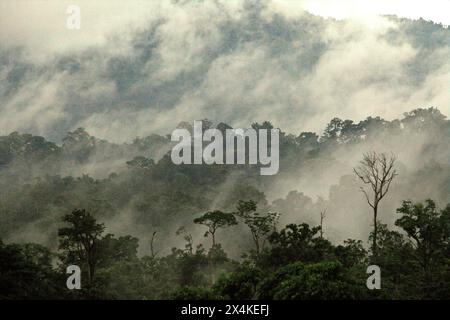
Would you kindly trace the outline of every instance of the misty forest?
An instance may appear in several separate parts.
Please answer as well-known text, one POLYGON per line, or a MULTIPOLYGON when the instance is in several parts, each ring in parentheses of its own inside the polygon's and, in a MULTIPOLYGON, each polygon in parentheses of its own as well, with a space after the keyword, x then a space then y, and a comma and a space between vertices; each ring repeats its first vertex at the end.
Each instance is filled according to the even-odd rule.
MULTIPOLYGON (((358 123, 336 118, 330 121, 321 136, 311 132, 304 132, 297 136, 280 132, 280 173, 275 176, 260 176, 257 165, 173 165, 169 153, 163 153, 171 144, 169 137, 154 135, 119 145, 95 138, 81 128, 68 133, 61 147, 39 136, 14 132, 0 138, 1 172, 1 233, 5 242, 0 245, 0 285, 2 298, 177 299, 289 299, 448 298, 450 294, 450 205, 446 205, 450 183, 450 166, 446 160, 450 123, 436 108, 412 110, 401 119, 390 121, 370 117, 358 123), (292 189, 283 197, 268 201, 266 193, 292 179, 314 180, 330 168, 337 168, 336 181, 330 188, 327 197, 313 197, 292 189), (55 174, 65 169, 101 164, 128 155, 131 159, 119 170, 99 179, 86 174, 74 177, 55 174), (82 268, 83 284, 81 290, 68 291, 65 286, 66 265, 77 264, 82 268), (366 267, 371 264, 379 265, 383 273, 381 290, 369 291, 366 287, 366 267), (360 161, 355 160, 353 169, 337 160, 344 154, 353 154, 362 150, 360 161), (381 142, 394 153, 378 153, 370 150, 381 142), (413 170, 406 165, 413 151, 418 165, 413 170), (142 155, 164 154, 157 162, 142 155), (418 148, 417 141, 427 141, 418 148)), ((272 128, 271 122, 253 123, 254 128, 272 128)), ((219 123, 216 128, 228 128, 227 124, 219 123)))
POLYGON ((175 36, 177 24, 168 17, 160 17, 134 32, 118 34, 109 43, 43 58, 29 57, 26 48, 0 46, 0 299, 263 299, 272 300, 315 299, 450 299, 450 122, 448 116, 449 29, 430 21, 383 17, 387 25, 369 35, 350 23, 304 13, 293 17, 262 4, 245 1, 239 16, 211 5, 195 9, 175 1, 187 20, 186 34, 175 36), (192 120, 202 120, 204 127, 225 130, 231 128, 280 129, 278 174, 271 176, 260 175, 260 165, 175 165, 171 159, 171 132, 176 128, 192 129, 192 120), (81 289, 69 290, 66 285, 68 265, 81 267, 81 289), (366 284, 369 265, 379 265, 381 272, 381 289, 369 290, 366 284))

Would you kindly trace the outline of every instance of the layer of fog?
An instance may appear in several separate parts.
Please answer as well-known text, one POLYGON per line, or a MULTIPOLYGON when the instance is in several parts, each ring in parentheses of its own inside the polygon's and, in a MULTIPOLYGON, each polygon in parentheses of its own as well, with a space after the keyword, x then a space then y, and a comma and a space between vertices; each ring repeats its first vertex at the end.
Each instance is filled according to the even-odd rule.
MULTIPOLYGON (((417 24, 417 29, 401 25, 397 20, 379 17, 374 24, 368 25, 356 20, 338 21, 313 16, 300 10, 289 13, 270 1, 255 2, 241 1, 231 3, 188 2, 158 4, 146 17, 139 16, 133 25, 118 23, 105 40, 51 54, 45 59, 39 59, 29 47, 16 47, 6 41, 0 46, 0 112, 0 134, 6 134, 16 130, 42 135, 58 141, 68 130, 83 127, 94 136, 116 142, 122 142, 153 133, 166 133, 183 120, 189 121, 204 118, 231 123, 237 127, 269 119, 289 132, 318 131, 334 116, 359 120, 374 113, 389 120, 414 107, 436 105, 445 114, 450 95, 447 86, 449 79, 449 46, 443 31, 421 36, 425 26, 417 24)), ((90 32, 89 20, 81 31, 87 42, 90 32)), ((87 9, 90 18, 93 8, 87 9)), ((140 7, 133 6, 135 13, 140 7)))
MULTIPOLYGON (((389 121, 416 107, 435 106, 448 116, 450 51, 447 30, 440 26, 430 26, 420 20, 416 24, 381 16, 370 24, 352 20, 338 21, 313 16, 301 10, 295 12, 282 10, 271 2, 254 3, 240 1, 229 4, 220 2, 202 3, 187 2, 165 3, 147 15, 142 15, 131 25, 118 24, 122 29, 112 31, 106 38, 101 32, 98 38, 89 36, 89 19, 83 26, 83 33, 74 42, 74 47, 66 46, 48 56, 43 53, 54 45, 44 41, 37 53, 12 41, 3 41, 0 47, 0 135, 17 130, 42 135, 51 140, 60 141, 67 132, 83 126, 91 135, 117 143, 130 142, 137 136, 146 136, 152 133, 167 134, 181 121, 207 118, 228 123, 234 127, 247 127, 251 122, 269 120, 284 131, 295 134, 305 131, 320 132, 334 116, 358 121, 370 116, 381 116, 389 121)), ((360 184, 351 177, 352 169, 367 150, 393 152, 397 155, 400 174, 381 207, 381 220, 392 225, 402 200, 408 198, 418 201, 435 197, 443 206, 441 177, 431 176, 420 189, 407 180, 431 161, 424 149, 434 137, 421 136, 407 139, 384 137, 376 143, 337 151, 331 155, 340 165, 314 164, 280 176, 262 189, 273 206, 293 190, 304 193, 310 200, 298 197, 289 202, 281 222, 317 222, 320 211, 327 207, 326 235, 338 242, 350 237, 366 240, 370 227, 370 211, 358 189, 360 184), (298 209, 293 205, 300 198, 298 209)), ((116 217, 106 222, 109 232, 141 237, 144 252, 151 231, 134 223, 133 202, 116 217)), ((124 162, 130 159, 125 156, 98 161, 94 158, 84 166, 65 169, 62 173, 77 176, 86 173, 99 178, 126 168, 124 162)), ((182 246, 182 240, 173 233, 180 225, 188 225, 196 243, 205 241, 202 227, 192 225, 192 216, 186 216, 159 233, 165 252, 172 246, 182 246)), ((27 226, 11 240, 28 240, 47 241, 46 235, 32 226, 27 226)), ((443 148, 442 153, 432 152, 432 159, 439 163, 448 164, 448 148, 443 148)), ((227 249, 236 252, 236 243, 222 233, 217 236, 227 249)), ((233 176, 222 188, 225 195, 234 185, 233 176)), ((31 39, 32 46, 39 44, 39 39, 31 39)), ((66 36, 66 30, 61 30, 61 35, 66 36)))

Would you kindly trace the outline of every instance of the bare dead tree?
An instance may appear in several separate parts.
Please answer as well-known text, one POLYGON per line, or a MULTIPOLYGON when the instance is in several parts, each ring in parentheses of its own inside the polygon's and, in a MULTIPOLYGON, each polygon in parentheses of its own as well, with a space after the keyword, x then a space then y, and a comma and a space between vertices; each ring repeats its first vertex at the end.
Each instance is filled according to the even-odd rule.
POLYGON ((372 243, 372 252, 375 256, 377 252, 377 219, 379 203, 387 193, 394 178, 397 174, 394 166, 396 159, 393 154, 389 156, 383 153, 379 154, 375 152, 371 152, 364 154, 363 159, 358 167, 353 169, 357 176, 364 184, 369 186, 368 191, 364 187, 360 187, 361 191, 365 196, 367 202, 373 210, 373 219, 374 227, 372 243))
POLYGON ((324 235, 323 228, 323 222, 326 216, 326 214, 327 208, 324 209, 324 210, 320 212, 320 238, 323 238, 323 233, 324 235))

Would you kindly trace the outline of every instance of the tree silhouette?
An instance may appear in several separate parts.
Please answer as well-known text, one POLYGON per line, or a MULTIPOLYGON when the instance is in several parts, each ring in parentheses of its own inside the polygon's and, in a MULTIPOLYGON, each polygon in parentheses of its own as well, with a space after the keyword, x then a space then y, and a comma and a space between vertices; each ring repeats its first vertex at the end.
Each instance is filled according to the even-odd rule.
POLYGON ((255 202, 251 200, 247 201, 242 201, 242 200, 238 202, 236 215, 243 219, 244 223, 248 226, 251 232, 252 238, 254 242, 256 250, 256 254, 259 254, 261 250, 264 246, 266 238, 270 232, 274 231, 279 215, 276 213, 269 212, 264 215, 262 215, 256 211, 257 207, 255 202))
POLYGON ((65 250, 70 258, 75 259, 87 265, 89 283, 91 284, 94 278, 98 256, 98 243, 104 230, 104 224, 98 224, 95 219, 90 213, 83 209, 81 210, 75 210, 70 214, 64 216, 63 221, 70 224, 70 226, 58 230, 58 234, 61 239, 60 245, 60 249, 65 250))
POLYGON ((401 227, 407 234, 416 250, 415 257, 419 263, 422 269, 426 283, 431 283, 435 267, 440 260, 440 256, 444 257, 448 255, 448 251, 450 240, 450 205, 446 209, 439 211, 436 207, 434 200, 428 199, 424 204, 420 203, 414 204, 410 201, 403 201, 402 207, 396 210, 404 215, 396 221, 395 225, 401 227))
POLYGON ((378 154, 375 152, 371 152, 364 154, 363 159, 358 167, 354 168, 354 172, 362 182, 370 187, 372 195, 371 197, 368 191, 363 187, 360 188, 365 197, 368 204, 373 210, 373 219, 374 227, 372 247, 372 252, 374 256, 376 256, 377 250, 377 219, 379 203, 387 193, 394 178, 397 174, 394 166, 396 158, 392 154, 389 158, 385 153, 378 154))
POLYGON ((212 247, 216 246, 215 238, 215 234, 218 229, 238 224, 235 216, 231 213, 227 213, 220 211, 216 210, 216 211, 207 212, 200 217, 193 220, 195 224, 200 224, 204 225, 208 227, 208 231, 205 233, 205 237, 210 234, 212 238, 212 247))

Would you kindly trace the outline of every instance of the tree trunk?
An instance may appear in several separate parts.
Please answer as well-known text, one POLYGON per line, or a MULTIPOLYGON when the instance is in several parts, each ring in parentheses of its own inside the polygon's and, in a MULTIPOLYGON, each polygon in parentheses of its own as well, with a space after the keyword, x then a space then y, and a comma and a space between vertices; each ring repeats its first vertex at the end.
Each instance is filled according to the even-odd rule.
POLYGON ((257 255, 259 255, 260 250, 259 239, 256 238, 255 240, 256 250, 257 255))
POLYGON ((88 266, 88 278, 89 284, 92 284, 94 276, 94 265, 92 260, 92 256, 91 258, 90 254, 87 262, 88 266))
POLYGON ((374 215, 373 219, 374 223, 373 241, 372 246, 372 250, 373 256, 377 257, 377 214, 378 208, 376 205, 374 208, 374 215))

